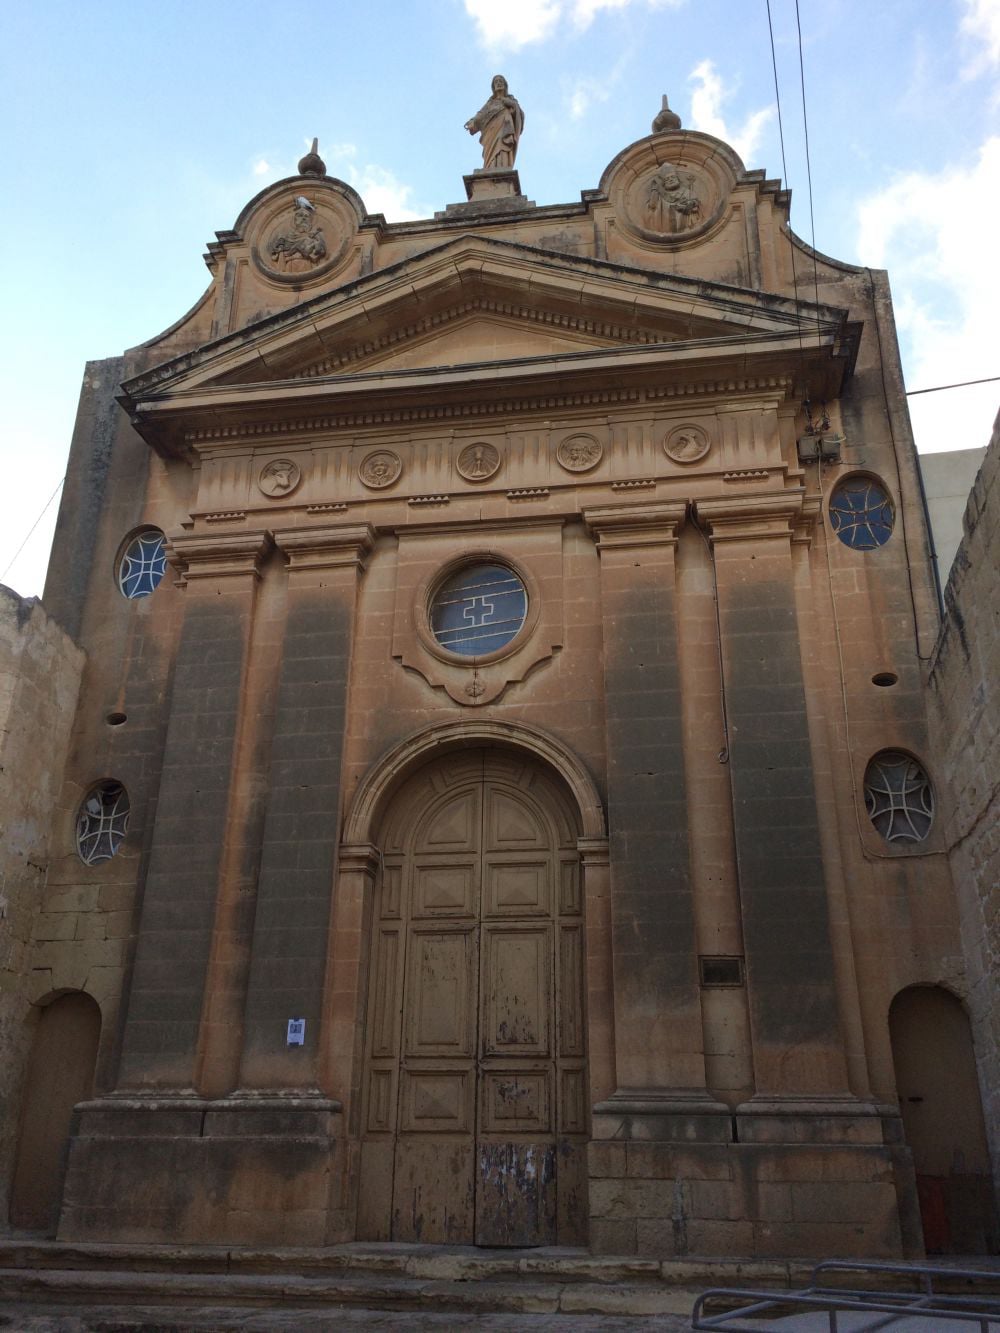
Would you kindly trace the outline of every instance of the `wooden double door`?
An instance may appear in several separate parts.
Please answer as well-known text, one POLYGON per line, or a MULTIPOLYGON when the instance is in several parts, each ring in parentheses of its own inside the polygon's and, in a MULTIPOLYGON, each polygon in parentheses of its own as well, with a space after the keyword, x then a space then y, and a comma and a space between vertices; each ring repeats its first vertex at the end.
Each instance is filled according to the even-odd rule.
POLYGON ((494 1246, 586 1243, 585 1149, 589 1130, 583 997, 584 945, 577 831, 569 801, 556 781, 537 765, 501 751, 476 750, 454 753, 421 771, 398 793, 382 831, 383 866, 374 909, 366 1023, 358 1238, 494 1246))

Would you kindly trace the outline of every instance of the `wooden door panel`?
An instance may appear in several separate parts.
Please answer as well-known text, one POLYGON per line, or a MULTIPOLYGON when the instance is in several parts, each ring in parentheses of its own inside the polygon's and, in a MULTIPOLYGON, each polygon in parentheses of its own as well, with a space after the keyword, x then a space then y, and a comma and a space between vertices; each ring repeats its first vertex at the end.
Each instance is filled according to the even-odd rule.
POLYGON ((475 939, 472 930, 441 930, 413 929, 408 947, 405 1026, 405 1055, 409 1058, 428 1058, 433 1057, 472 1058, 475 1050, 475 991, 474 987, 475 939))
POLYGON ((559 1135, 582 1134, 587 1133, 586 1076, 585 1068, 564 1068, 559 1072, 559 1098, 558 1131, 559 1135))
POLYGON ((394 1065, 388 1068, 372 1068, 369 1072, 366 1125, 369 1133, 391 1133, 395 1127, 396 1109, 394 1093, 396 1070, 394 1065))
POLYGON ((581 925, 561 926, 558 934, 559 948, 558 967, 559 971, 558 1016, 558 1054, 562 1057, 579 1057, 584 1054, 585 1040, 582 1003, 583 987, 583 935, 581 925))
POLYGON ((503 1071, 487 1070, 482 1073, 482 1112, 480 1120, 481 1129, 484 1134, 503 1135, 547 1134, 553 1131, 551 1108, 551 1075, 549 1070, 527 1070, 503 1071))
POLYGON ((394 1170, 392 1225, 392 1238, 396 1241, 432 1244, 468 1244, 474 1233, 475 1171, 474 1139, 470 1136, 459 1138, 402 1136, 397 1141, 394 1170))
POLYGON ((548 916, 551 910, 551 863, 545 859, 512 860, 508 858, 499 863, 488 858, 484 867, 485 901, 483 907, 484 917, 497 917, 548 916))
POLYGON ((465 1069, 408 1069, 401 1072, 401 1099, 399 1119, 399 1129, 402 1134, 429 1133, 472 1134, 474 1127, 474 1105, 475 1069, 471 1067, 465 1069))
POLYGON ((485 795, 485 813, 483 846, 485 852, 532 849, 547 850, 549 843, 548 830, 536 810, 519 795, 487 784, 485 795))
POLYGON ((512 1057, 517 1056, 547 1057, 551 1053, 550 1024, 551 993, 550 970, 552 935, 550 925, 523 927, 484 925, 482 929, 482 960, 483 992, 480 1024, 481 1046, 484 1056, 512 1057))
POLYGON ((479 883, 479 861, 427 861, 423 858, 414 868, 411 914, 412 919, 431 918, 470 918, 476 913, 479 883))
POLYGON ((557 1235, 556 1149, 554 1143, 494 1142, 484 1141, 479 1144, 475 1228, 475 1244, 482 1246, 530 1247, 556 1244, 557 1235))
POLYGON ((481 793, 478 785, 473 789, 463 791, 444 800, 424 825, 415 846, 417 852, 438 852, 477 851, 480 843, 480 825, 481 793))
POLYGON ((382 928, 377 930, 374 945, 375 956, 370 986, 371 1001, 369 1007, 370 1052, 373 1059, 394 1058, 398 1050, 398 1026, 399 1014, 398 993, 401 982, 400 965, 402 954, 402 942, 399 928, 382 928))

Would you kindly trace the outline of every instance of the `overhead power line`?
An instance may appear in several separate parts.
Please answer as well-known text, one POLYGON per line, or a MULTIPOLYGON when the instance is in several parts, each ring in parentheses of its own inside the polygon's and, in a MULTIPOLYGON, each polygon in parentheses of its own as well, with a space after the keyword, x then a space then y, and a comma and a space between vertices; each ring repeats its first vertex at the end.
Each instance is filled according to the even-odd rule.
POLYGON ((65 474, 54 490, 25 537, 0 576, 0 582, 5 577, 14 564, 52 503, 65 481, 65 474))
POLYGON ((989 383, 1000 381, 1000 376, 994 376, 974 380, 924 388, 906 391, 906 396, 912 396, 940 391, 989 383))

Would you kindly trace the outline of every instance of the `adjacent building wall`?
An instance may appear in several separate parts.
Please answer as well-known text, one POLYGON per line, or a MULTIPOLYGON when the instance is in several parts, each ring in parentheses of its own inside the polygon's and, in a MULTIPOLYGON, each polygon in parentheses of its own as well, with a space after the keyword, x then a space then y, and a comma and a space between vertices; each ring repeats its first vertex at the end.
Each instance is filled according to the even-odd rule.
POLYGON ((964 515, 964 535, 945 590, 946 613, 931 667, 928 700, 933 748, 938 757, 937 789, 957 894, 967 972, 966 999, 970 1013, 995 1183, 1000 1181, 1000 832, 1000 604, 996 595, 1000 582, 1000 414, 964 515))
POLYGON ((61 784, 85 656, 35 598, 26 599, 0 584, 0 923, 0 1219, 6 1220, 25 1069, 39 1010, 33 1004, 50 988, 35 975, 30 954, 32 937, 36 936, 49 859, 52 813, 61 784))
POLYGON ((983 461, 986 451, 984 447, 920 455, 919 460, 926 498, 928 512, 938 563, 939 576, 943 585, 946 581, 964 535, 963 518, 969 494, 983 461))

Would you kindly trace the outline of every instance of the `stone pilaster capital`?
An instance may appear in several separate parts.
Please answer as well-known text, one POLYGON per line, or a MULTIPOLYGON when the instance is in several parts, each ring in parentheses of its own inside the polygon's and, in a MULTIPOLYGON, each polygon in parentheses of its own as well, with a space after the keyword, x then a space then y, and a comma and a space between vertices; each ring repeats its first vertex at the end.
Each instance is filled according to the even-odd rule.
POLYGON ((695 510, 698 523, 707 530, 713 543, 771 538, 788 541, 803 522, 806 497, 802 487, 768 494, 754 495, 736 495, 695 501, 695 510))
POLYGON ((583 510, 583 520, 594 539, 599 551, 614 548, 618 549, 659 545, 676 545, 678 532, 684 521, 687 507, 684 501, 659 502, 602 506, 583 510))
POLYGON ((608 838, 582 837, 577 840, 577 848, 580 854, 582 863, 585 867, 596 866, 606 866, 610 864, 610 853, 609 842, 608 838))
POLYGON ((350 566, 362 569, 374 544, 375 532, 371 524, 329 524, 314 528, 297 528, 275 531, 274 542, 286 556, 291 570, 307 569, 311 570, 350 566))
POLYGON ((338 868, 340 872, 355 872, 364 874, 371 878, 375 878, 381 859, 380 851, 375 845, 368 843, 342 843, 339 848, 338 857, 338 868))
POLYGON ((265 531, 220 534, 197 533, 176 535, 169 539, 167 549, 168 559, 179 575, 178 582, 182 584, 198 579, 220 579, 238 576, 259 578, 259 564, 272 547, 271 534, 265 531))

